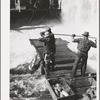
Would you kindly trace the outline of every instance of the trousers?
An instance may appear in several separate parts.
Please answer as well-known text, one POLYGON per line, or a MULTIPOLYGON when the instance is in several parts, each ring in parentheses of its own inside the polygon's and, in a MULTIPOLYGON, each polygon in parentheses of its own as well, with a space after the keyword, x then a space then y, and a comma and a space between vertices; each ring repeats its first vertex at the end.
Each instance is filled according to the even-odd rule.
POLYGON ((55 58, 53 53, 47 54, 47 52, 44 56, 45 68, 48 74, 51 69, 53 71, 54 70, 55 62, 55 58))
POLYGON ((72 77, 75 77, 76 75, 76 71, 77 73, 78 66, 80 62, 81 61, 82 61, 81 64, 81 76, 84 76, 86 71, 87 64, 88 54, 80 51, 78 51, 75 61, 75 63, 72 70, 72 77))

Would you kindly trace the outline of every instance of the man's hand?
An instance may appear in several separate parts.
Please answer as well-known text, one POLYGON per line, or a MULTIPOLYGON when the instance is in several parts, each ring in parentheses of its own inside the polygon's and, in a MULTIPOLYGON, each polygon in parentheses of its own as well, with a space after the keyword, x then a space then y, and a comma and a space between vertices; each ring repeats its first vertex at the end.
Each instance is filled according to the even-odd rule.
POLYGON ((72 37, 75 37, 77 35, 73 34, 72 33, 72 37))
POLYGON ((46 32, 40 32, 41 37, 44 37, 45 33, 46 32))
POLYGON ((72 36, 72 42, 74 42, 74 37, 77 35, 73 34, 72 34, 71 38, 72 36))
POLYGON ((95 43, 97 43, 97 39, 95 39, 95 43))

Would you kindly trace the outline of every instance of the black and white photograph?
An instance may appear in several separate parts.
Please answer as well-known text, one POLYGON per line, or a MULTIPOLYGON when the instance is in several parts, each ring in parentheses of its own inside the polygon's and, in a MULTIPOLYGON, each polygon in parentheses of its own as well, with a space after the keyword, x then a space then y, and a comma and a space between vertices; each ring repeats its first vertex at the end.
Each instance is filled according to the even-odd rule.
MULTIPOLYGON (((5 24, 9 27, 7 28, 5 27, 4 30, 8 29, 8 33, 6 33, 2 40, 5 41, 5 45, 7 45, 8 49, 3 49, 0 51, 5 51, 5 57, 3 57, 3 63, 5 64, 1 68, 4 66, 4 71, 7 70, 8 74, 7 73, 8 80, 8 100, 99 100, 99 88, 98 84, 99 80, 98 81, 99 71, 99 52, 98 54, 99 46, 99 5, 99 0, 10 0, 7 4, 9 9, 5 12, 8 12, 8 18, 9 20, 7 25, 6 22, 6 15, 4 18, 5 22, 2 26, 5 26, 5 24), (6 38, 6 34, 8 34, 8 41, 6 38)), ((5 80, 6 75, 1 73, 0 74, 5 77, 0 79, 5 80)), ((3 90, 2 94, 5 96, 5 90, 1 89, 3 90)), ((6 81, 4 85, 6 89, 6 81)), ((7 1, 3 5, 5 5, 7 1)), ((1 53, 4 54, 4 52, 1 53)))

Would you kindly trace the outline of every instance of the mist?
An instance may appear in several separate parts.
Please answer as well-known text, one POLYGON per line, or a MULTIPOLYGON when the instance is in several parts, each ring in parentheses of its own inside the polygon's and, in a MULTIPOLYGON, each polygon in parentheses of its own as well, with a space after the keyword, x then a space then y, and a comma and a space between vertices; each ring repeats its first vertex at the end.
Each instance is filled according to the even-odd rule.
MULTIPOLYGON (((47 23, 42 25, 50 25, 53 33, 62 34, 73 34, 80 35, 84 33, 84 31, 88 31, 90 35, 91 36, 96 37, 98 36, 97 27, 97 0, 62 0, 62 8, 61 17, 61 21, 60 23, 56 23, 57 21, 55 22, 51 20, 47 23)), ((30 63, 31 61, 34 57, 36 53, 36 51, 34 47, 30 44, 29 39, 39 38, 40 36, 39 34, 40 32, 45 30, 45 28, 34 28, 36 29, 26 30, 28 29, 18 31, 16 30, 10 30, 10 68, 13 68, 18 66, 19 64, 30 63)), ((89 52, 89 58, 88 65, 92 67, 94 68, 92 69, 97 69, 93 67, 95 65, 96 67, 96 54, 97 55, 96 51, 97 49, 92 48, 89 52), (95 58, 95 59, 91 59, 94 58, 95 58), (94 63, 91 63, 92 62, 94 63)), ((72 43, 71 41, 71 37, 59 36, 54 36, 57 38, 62 38, 62 39, 70 42, 68 45, 68 46, 72 51, 77 52, 77 45, 76 43, 72 43)), ((22 26, 27 28, 30 26, 22 26)), ((95 40, 93 39, 92 39, 93 41, 95 40)))

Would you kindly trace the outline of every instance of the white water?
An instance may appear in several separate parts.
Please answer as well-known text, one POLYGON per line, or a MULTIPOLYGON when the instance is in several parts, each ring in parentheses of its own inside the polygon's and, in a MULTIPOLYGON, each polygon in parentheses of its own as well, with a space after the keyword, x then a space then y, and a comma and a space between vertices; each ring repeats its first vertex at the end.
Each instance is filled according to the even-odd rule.
MULTIPOLYGON (((67 34, 75 34, 79 35, 83 34, 84 31, 89 31, 91 36, 95 36, 95 37, 99 36, 97 34, 97 0, 62 0, 62 23, 60 24, 55 24, 52 26, 52 30, 54 33, 67 34)), ((10 52, 11 50, 10 55, 11 53, 10 57, 11 61, 10 60, 11 66, 9 67, 13 68, 20 64, 23 64, 27 62, 31 62, 31 61, 36 53, 36 52, 32 45, 30 45, 29 41, 30 37, 31 39, 35 38, 39 38, 39 32, 46 30, 42 28, 36 28, 38 29, 28 30, 21 30, 20 32, 18 31, 11 30, 11 34, 10 39, 11 41, 10 52)), ((77 51, 77 46, 76 44, 71 42, 71 37, 57 36, 55 37, 57 38, 61 38, 70 42, 69 45, 68 45, 71 50, 76 51, 77 51)), ((93 67, 93 69, 96 69, 96 60, 91 60, 89 59, 88 64, 89 66, 93 67), (94 62, 92 63, 90 62, 94 62), (95 65, 95 68, 94 67, 95 65)), ((89 57, 90 58, 94 55, 96 55, 96 52, 94 52, 98 49, 91 49, 89 53, 89 57)))

